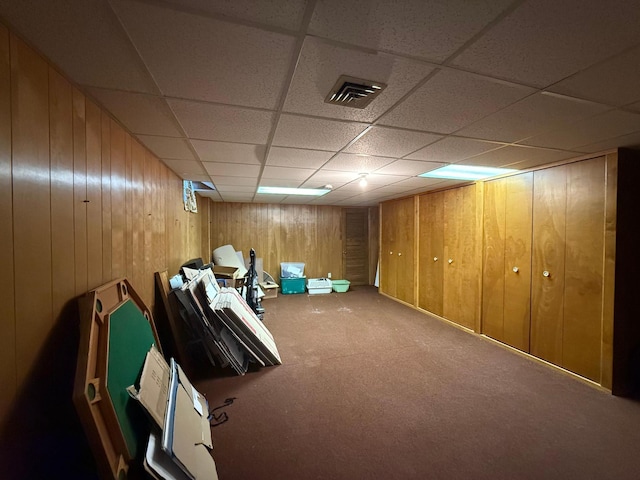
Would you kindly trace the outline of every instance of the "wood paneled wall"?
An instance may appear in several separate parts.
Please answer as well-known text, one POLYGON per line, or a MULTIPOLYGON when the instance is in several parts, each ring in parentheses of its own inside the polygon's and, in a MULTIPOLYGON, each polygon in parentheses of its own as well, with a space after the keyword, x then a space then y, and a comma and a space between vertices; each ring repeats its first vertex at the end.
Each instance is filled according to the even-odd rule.
MULTIPOLYGON (((35 376, 45 375, 54 360, 45 355, 49 348, 56 353, 56 362, 60 362, 60 355, 72 356, 77 346, 69 342, 71 352, 60 352, 62 345, 51 346, 58 339, 53 334, 75 338, 78 321, 74 308, 76 297, 115 278, 127 276, 146 303, 152 306, 154 298, 154 272, 163 268, 175 273, 183 261, 208 251, 208 202, 200 198, 201 214, 189 214, 182 207, 182 181, 104 112, 59 74, 41 57, 0 24, 0 264, 2 268, 0 290, 0 416, 4 421, 13 415, 13 405, 21 401, 23 387, 35 376)), ((72 369, 64 374, 74 378, 72 369)), ((51 400, 42 398, 38 402, 46 403, 51 400)))
POLYGON ((305 262, 305 274, 308 278, 325 277, 330 271, 334 279, 343 278, 342 251, 343 246, 342 215, 342 207, 328 206, 259 204, 209 202, 209 210, 211 248, 204 260, 209 261, 213 249, 226 244, 230 244, 248 259, 250 249, 254 248, 257 257, 263 259, 263 268, 278 281, 281 262, 305 262))

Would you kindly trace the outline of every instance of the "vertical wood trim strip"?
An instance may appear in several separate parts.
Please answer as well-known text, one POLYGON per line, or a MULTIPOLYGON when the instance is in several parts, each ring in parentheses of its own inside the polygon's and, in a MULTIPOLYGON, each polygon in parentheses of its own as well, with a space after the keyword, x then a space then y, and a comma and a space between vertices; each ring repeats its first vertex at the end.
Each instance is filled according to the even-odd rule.
POLYGON ((419 266, 419 257, 420 253, 419 248, 419 229, 420 219, 419 196, 413 196, 414 205, 413 220, 414 220, 413 233, 413 263, 412 267, 414 279, 413 282, 413 298, 412 305, 417 307, 418 303, 419 274, 418 276, 419 266))
POLYGON ((475 239, 473 252, 474 258, 472 262, 474 269, 473 275, 475 275, 475 292, 474 304, 475 308, 474 317, 475 319, 473 328, 476 333, 480 333, 482 326, 482 298, 483 284, 482 280, 483 276, 482 259, 483 258, 482 251, 484 231, 484 224, 483 220, 484 216, 484 182, 476 182, 475 195, 476 195, 475 204, 475 228, 474 235, 475 239))
POLYGON ((16 365, 17 384, 21 385, 26 379, 40 352, 52 327, 51 234, 50 224, 51 220, 48 91, 48 66, 43 60, 15 36, 11 35, 12 160, 13 198, 13 218, 22 220, 14 222, 14 265, 19 267, 15 271, 16 365))
POLYGON ((86 192, 88 203, 86 204, 87 220, 87 243, 88 289, 96 288, 102 284, 103 275, 102 254, 103 249, 102 240, 102 167, 101 163, 102 151, 101 112, 99 108, 90 101, 86 101, 86 155, 87 163, 86 192))
POLYGON ((107 283, 113 279, 112 270, 112 253, 111 210, 112 206, 111 195, 111 151, 110 118, 105 112, 101 112, 101 168, 102 182, 101 186, 102 202, 102 261, 103 283, 107 283))
POLYGON ((52 280, 56 286, 53 292, 53 317, 57 318, 66 302, 75 295, 74 212, 74 167, 73 162, 72 85, 50 67, 49 72, 50 147, 50 162, 52 174, 51 185, 51 224, 52 280))
POLYGON ((0 277, 0 383, 3 387, 0 394, 0 418, 6 418, 17 387, 15 337, 16 329, 15 320, 14 293, 13 200, 12 176, 11 141, 11 99, 12 95, 9 38, 9 32, 4 26, 0 25, 0 216, 3 220, 3 224, 0 230, 0 263, 3 267, 3 273, 0 277))
POLYGON ((111 171, 110 185, 111 191, 111 242, 112 250, 111 254, 112 274, 113 279, 126 276, 125 232, 125 189, 126 185, 125 172, 125 133, 122 129, 115 121, 110 120, 110 133, 111 145, 110 149, 111 171))
POLYGON ((616 249, 617 207, 618 152, 606 156, 606 183, 604 247, 604 262, 602 328, 601 373, 600 383, 604 388, 613 389, 613 346, 614 324, 614 308, 616 249))
POLYGON ((86 127, 85 96, 73 87, 73 154, 74 176, 74 212, 75 256, 76 296, 85 293, 88 288, 88 272, 87 225, 87 182, 86 139, 86 127))

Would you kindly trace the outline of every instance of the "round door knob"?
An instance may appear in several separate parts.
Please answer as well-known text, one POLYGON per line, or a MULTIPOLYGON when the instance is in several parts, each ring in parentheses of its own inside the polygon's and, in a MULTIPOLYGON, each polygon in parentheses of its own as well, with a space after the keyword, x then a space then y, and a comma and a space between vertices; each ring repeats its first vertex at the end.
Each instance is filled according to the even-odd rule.
POLYGON ((519 272, 519 268, 516 266, 517 267, 513 267, 513 269, 512 269, 514 273, 518 273, 519 272))
POLYGON ((434 257, 433 260, 434 262, 438 261, 438 257, 434 257))
POLYGON ((542 273, 544 277, 548 277, 550 276, 550 272, 545 270, 546 271, 542 271, 544 272, 542 273))
POLYGON ((389 254, 392 255, 393 253, 391 250, 389 254))
POLYGON ((402 255, 400 251, 398 254, 398 256, 401 256, 402 255))
POLYGON ((453 259, 450 258, 448 261, 449 264, 452 264, 453 263, 453 259))

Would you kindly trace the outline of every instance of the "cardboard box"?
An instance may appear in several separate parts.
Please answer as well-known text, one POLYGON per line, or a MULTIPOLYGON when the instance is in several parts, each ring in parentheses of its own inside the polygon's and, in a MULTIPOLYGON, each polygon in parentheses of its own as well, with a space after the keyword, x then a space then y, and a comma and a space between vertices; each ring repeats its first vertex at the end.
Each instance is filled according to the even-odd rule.
POLYGON ((171 368, 153 345, 147 355, 137 391, 132 385, 128 390, 131 396, 139 401, 162 431, 162 445, 155 445, 156 452, 147 452, 147 460, 155 456, 158 465, 145 462, 145 468, 150 468, 159 474, 158 469, 165 469, 169 465, 173 465, 195 478, 205 478, 218 479, 215 463, 209 452, 212 448, 210 425, 208 419, 209 410, 207 401, 191 384, 181 368, 172 360, 171 368))
POLYGON ((241 288, 244 283, 244 277, 240 276, 240 272, 239 268, 235 267, 214 265, 213 270, 214 275, 217 281, 220 286, 236 288, 241 288))
POLYGON ((260 287, 264 293, 264 297, 262 297, 263 301, 264 299, 273 298, 277 298, 278 291, 279 285, 275 283, 259 283, 260 287))

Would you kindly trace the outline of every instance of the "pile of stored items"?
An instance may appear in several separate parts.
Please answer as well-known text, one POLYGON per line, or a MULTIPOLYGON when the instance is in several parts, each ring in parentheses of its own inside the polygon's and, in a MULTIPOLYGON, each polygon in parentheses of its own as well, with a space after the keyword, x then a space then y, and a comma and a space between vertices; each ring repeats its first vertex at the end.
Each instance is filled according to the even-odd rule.
POLYGON ((81 300, 81 337, 73 398, 103 478, 125 478, 134 471, 145 470, 154 478, 173 479, 217 479, 216 467, 210 452, 212 445, 209 421, 211 415, 207 401, 191 384, 180 364, 195 366, 200 361, 189 348, 196 345, 214 365, 222 367, 230 366, 237 374, 244 375, 251 362, 263 367, 282 363, 273 337, 254 310, 235 287, 220 287, 211 266, 184 267, 180 279, 172 278, 170 283, 166 272, 158 272, 156 276, 169 322, 165 336, 160 335, 151 313, 126 279, 114 281, 88 293, 81 300))
POLYGON ((102 478, 140 477, 143 469, 154 478, 173 479, 218 478, 215 463, 210 453, 212 447, 208 402, 192 385, 175 360, 171 359, 171 367, 164 359, 152 315, 125 278, 109 283, 90 292, 81 299, 81 337, 73 396, 73 400, 92 449, 102 478))
POLYGON ((204 354, 211 364, 221 367, 231 366, 235 372, 241 375, 245 374, 251 361, 263 367, 282 363, 273 337, 251 306, 251 287, 234 288, 220 286, 214 272, 210 266, 202 266, 197 269, 182 267, 182 279, 168 292, 167 301, 171 337, 175 339, 176 355, 189 364, 198 353, 192 350, 196 349, 204 354), (246 301, 238 290, 247 290, 250 302, 246 301))

